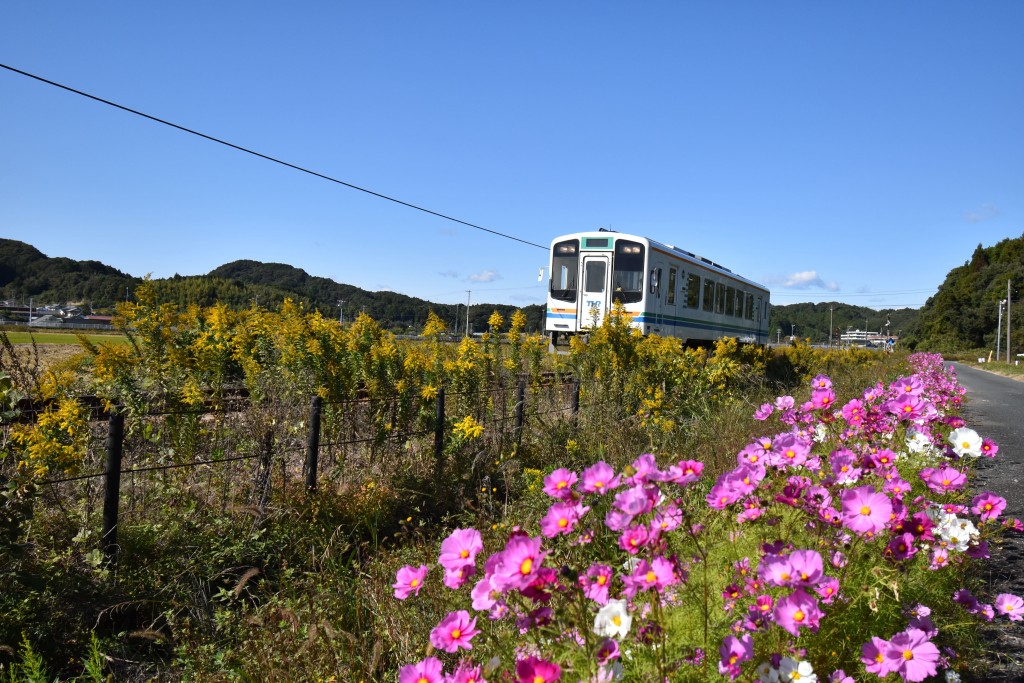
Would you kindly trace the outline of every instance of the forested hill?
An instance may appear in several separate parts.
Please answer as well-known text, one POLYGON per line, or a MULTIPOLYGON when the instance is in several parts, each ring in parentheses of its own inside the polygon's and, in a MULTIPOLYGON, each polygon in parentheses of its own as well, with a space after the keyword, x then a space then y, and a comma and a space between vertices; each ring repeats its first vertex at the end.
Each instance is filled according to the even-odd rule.
MULTIPOLYGON (((997 332, 1000 328, 999 311, 1001 302, 1007 298, 1007 286, 1010 282, 1011 349, 1024 351, 1024 335, 1024 301, 1020 301, 1020 292, 1024 290, 1024 236, 1002 240, 992 247, 978 246, 969 260, 962 265, 951 270, 935 295, 928 300, 920 312, 918 347, 939 351, 956 351, 982 349, 995 350, 997 332)), ((1005 351, 1007 320, 1003 318, 1001 328, 1001 341, 1005 351)))
MULTIPOLYGON (((343 305, 345 319, 350 321, 362 311, 394 331, 420 331, 430 310, 443 318, 450 329, 465 329, 467 308, 453 304, 440 304, 392 292, 372 292, 325 278, 312 276, 290 265, 240 260, 220 266, 206 275, 175 277, 150 280, 159 300, 183 307, 192 304, 207 306, 220 302, 237 309, 257 305, 275 311, 287 297, 329 317, 340 317, 343 305)), ((49 257, 24 242, 0 238, 0 298, 21 303, 34 299, 36 305, 57 304, 77 304, 98 313, 109 312, 145 280, 141 277, 129 275, 95 261, 78 261, 62 257, 49 257)), ((472 330, 483 331, 492 312, 498 310, 507 321, 517 307, 500 304, 479 303, 471 306, 469 320, 472 330)), ((539 330, 543 322, 543 306, 537 304, 521 308, 527 317, 527 331, 539 330)))
POLYGON ((810 339, 812 343, 827 343, 830 324, 833 331, 833 339, 838 341, 841 334, 853 329, 898 336, 902 339, 912 335, 917 323, 919 311, 910 308, 880 310, 836 302, 802 303, 772 307, 769 328, 771 341, 792 336, 802 339, 810 339))
POLYGON ((8 239, 0 239, 0 298, 28 302, 30 297, 42 304, 72 301, 102 308, 111 306, 115 301, 123 300, 128 289, 133 289, 142 280, 96 261, 77 261, 64 257, 51 258, 26 243, 8 239))

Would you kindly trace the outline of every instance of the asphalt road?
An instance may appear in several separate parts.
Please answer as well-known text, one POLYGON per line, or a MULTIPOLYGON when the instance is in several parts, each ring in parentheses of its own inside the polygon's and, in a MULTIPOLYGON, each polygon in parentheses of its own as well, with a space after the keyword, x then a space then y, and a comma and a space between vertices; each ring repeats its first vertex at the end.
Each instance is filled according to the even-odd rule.
POLYGON ((1024 519, 1024 490, 1020 481, 1024 476, 1024 382, 956 363, 950 363, 955 369, 958 380, 967 390, 967 401, 962 414, 968 425, 983 437, 991 438, 1000 448, 995 459, 979 458, 977 465, 978 479, 977 488, 991 490, 1007 499, 1005 515, 1024 519))
MULTIPOLYGON (((967 401, 962 413, 967 425, 984 437, 990 438, 1000 447, 996 457, 992 459, 981 457, 976 464, 976 491, 991 490, 1008 500, 1004 516, 1024 518, 1024 491, 1020 482, 1024 477, 1024 382, 952 362, 958 380, 967 390, 967 401)), ((1008 683, 1024 681, 1024 622, 1010 622, 999 616, 996 621, 983 625, 981 631, 985 651, 980 661, 972 662, 971 672, 963 679, 969 683, 1008 683)), ((979 597, 990 603, 997 594, 1004 592, 1024 596, 1024 534, 1008 534, 991 547, 991 558, 980 567, 978 578, 982 585, 979 597)))

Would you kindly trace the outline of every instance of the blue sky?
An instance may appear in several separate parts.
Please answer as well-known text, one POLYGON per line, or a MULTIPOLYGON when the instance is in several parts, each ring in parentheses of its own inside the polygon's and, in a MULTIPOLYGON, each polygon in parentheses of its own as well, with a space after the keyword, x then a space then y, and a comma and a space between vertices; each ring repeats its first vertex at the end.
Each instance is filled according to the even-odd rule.
MULTIPOLYGON (((379 193, 543 246, 560 234, 603 227, 645 235, 703 255, 770 287, 775 304, 835 300, 874 308, 919 306, 976 247, 1024 234, 1024 3, 1014 0, 967 2, 317 2, 62 2, 11 0, 0 4, 0 63, 379 193)), ((0 236, 25 241, 50 256, 98 260, 134 275, 197 275, 239 258, 290 264, 315 275, 373 290, 387 289, 444 303, 508 303, 543 303, 545 292, 537 277, 547 252, 309 176, 0 69, 0 236)))

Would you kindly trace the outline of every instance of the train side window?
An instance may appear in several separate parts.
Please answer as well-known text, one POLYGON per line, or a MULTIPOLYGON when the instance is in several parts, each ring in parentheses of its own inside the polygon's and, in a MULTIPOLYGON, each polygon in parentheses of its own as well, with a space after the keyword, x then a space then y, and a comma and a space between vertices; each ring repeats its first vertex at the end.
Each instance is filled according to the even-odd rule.
POLYGON ((734 287, 726 287, 725 313, 731 316, 735 314, 735 297, 736 291, 734 287))
POLYGON ((703 305, 703 310, 710 312, 714 311, 715 289, 715 283, 709 279, 705 279, 704 282, 703 305))
POLYGON ((745 315, 746 319, 750 320, 754 320, 754 296, 750 293, 746 293, 745 310, 745 315))
POLYGON ((737 290, 735 297, 735 307, 734 316, 741 318, 743 317, 744 294, 741 290, 737 290))
POLYGON ((677 270, 674 268, 669 268, 669 277, 667 291, 667 297, 666 301, 668 305, 675 305, 675 292, 677 276, 677 270))
POLYGON ((700 289, 701 279, 699 275, 694 273, 689 273, 687 281, 687 299, 686 304, 688 308, 697 309, 700 304, 700 289))
POLYGON ((720 314, 724 312, 725 304, 725 299, 726 287, 721 283, 716 283, 715 288, 715 312, 720 314))

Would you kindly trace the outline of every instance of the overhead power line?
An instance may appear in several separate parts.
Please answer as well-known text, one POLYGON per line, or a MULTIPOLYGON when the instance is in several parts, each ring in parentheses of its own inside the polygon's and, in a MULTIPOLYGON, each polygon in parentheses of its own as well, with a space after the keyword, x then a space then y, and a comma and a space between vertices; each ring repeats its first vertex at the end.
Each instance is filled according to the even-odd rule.
POLYGON ((285 161, 230 142, 160 118, 36 75, 1 63, 0 67, 10 71, 98 102, 202 138, 289 168, 422 212, 475 229, 501 237, 546 250, 548 247, 481 226, 356 185, 285 161))

